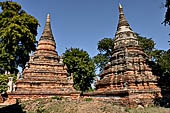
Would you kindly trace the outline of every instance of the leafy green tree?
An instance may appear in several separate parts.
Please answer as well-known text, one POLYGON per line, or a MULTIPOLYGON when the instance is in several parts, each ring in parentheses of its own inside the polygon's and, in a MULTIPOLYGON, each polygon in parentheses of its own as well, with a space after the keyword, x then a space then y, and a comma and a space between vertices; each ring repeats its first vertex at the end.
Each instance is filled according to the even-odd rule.
POLYGON ((153 40, 151 39, 153 38, 149 38, 143 37, 136 33, 136 34, 138 38, 139 44, 140 46, 143 50, 148 56, 152 57, 152 52, 154 49, 155 44, 153 40))
POLYGON ((97 68, 99 68, 99 71, 102 72, 104 68, 104 66, 108 63, 110 58, 111 58, 112 52, 112 50, 114 46, 113 39, 111 38, 105 38, 101 40, 98 42, 98 48, 97 48, 99 52, 96 56, 93 57, 94 62, 95 62, 97 68))
POLYGON ((163 74, 168 74, 170 77, 170 48, 167 52, 166 50, 162 56, 161 61, 159 61, 159 65, 160 64, 162 69, 163 69, 165 73, 163 74))
POLYGON ((87 91, 91 89, 91 83, 93 82, 95 75, 95 66, 92 60, 87 52, 83 50, 81 50, 78 48, 69 48, 71 49, 66 49, 66 50, 63 56, 64 61, 64 65, 65 63, 68 69, 67 70, 69 74, 70 77, 72 73, 73 74, 74 88, 78 90, 81 90, 83 93, 83 91, 87 91))
POLYGON ((112 50, 114 46, 113 39, 111 38, 105 38, 101 40, 98 42, 98 48, 97 48, 99 52, 108 56, 109 58, 112 54, 112 50))
POLYGON ((11 72, 12 73, 16 73, 17 71, 17 67, 19 66, 23 68, 28 60, 29 60, 29 54, 31 51, 32 50, 34 51, 36 46, 35 44, 36 42, 37 28, 39 25, 38 20, 32 16, 26 13, 17 2, 7 1, 3 1, 5 2, 0 2, 0 6, 2 10, 0 13, 0 73, 5 73, 5 71, 11 72))
MULTIPOLYGON (((165 6, 166 10, 164 22, 163 20, 162 25, 163 23, 166 27, 167 24, 170 25, 170 0, 166 0, 165 6)), ((168 42, 170 42, 169 40, 168 42)), ((170 34, 169 33, 169 35, 170 35, 170 34)))
POLYGON ((170 78, 170 61, 169 63, 170 59, 170 50, 166 51, 162 50, 157 50, 153 51, 153 56, 155 65, 151 67, 154 67, 152 68, 155 72, 154 73, 159 76, 169 76, 170 78))

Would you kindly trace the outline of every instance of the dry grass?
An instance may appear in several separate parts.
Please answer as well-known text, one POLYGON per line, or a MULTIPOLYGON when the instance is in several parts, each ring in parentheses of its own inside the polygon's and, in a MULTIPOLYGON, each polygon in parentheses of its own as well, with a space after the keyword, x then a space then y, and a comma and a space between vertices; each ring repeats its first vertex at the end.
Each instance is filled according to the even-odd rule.
POLYGON ((143 108, 141 107, 129 109, 129 108, 116 105, 114 105, 114 103, 106 101, 99 101, 90 99, 85 99, 73 100, 57 97, 52 97, 54 98, 46 99, 38 99, 31 101, 26 101, 20 104, 23 111, 27 113, 170 113, 170 108, 156 107, 157 106, 149 107, 145 107, 143 108))

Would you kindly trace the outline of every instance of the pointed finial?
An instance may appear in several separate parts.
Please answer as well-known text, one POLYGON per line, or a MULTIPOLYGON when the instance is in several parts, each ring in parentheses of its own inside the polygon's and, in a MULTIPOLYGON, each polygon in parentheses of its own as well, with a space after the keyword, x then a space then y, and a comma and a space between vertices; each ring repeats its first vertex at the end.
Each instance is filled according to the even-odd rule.
POLYGON ((119 1, 119 10, 120 14, 123 14, 123 8, 120 2, 120 0, 119 1))
POLYGON ((122 6, 119 1, 119 9, 122 9, 122 6))
POLYGON ((50 21, 50 14, 48 13, 46 21, 47 22, 49 23, 50 21))

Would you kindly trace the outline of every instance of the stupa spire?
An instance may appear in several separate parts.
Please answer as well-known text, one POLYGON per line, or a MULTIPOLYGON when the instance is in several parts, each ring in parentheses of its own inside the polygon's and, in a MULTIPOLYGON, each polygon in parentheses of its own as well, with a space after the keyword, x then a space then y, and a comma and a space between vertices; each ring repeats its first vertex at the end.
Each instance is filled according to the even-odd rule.
POLYGON ((120 11, 119 17, 119 21, 118 25, 117 30, 121 30, 119 29, 123 26, 128 26, 130 29, 130 26, 127 21, 125 17, 123 12, 123 8, 119 0, 119 13, 120 11))
POLYGON ((45 25, 44 30, 42 34, 39 42, 38 43, 38 50, 41 50, 39 49, 44 50, 50 50, 55 51, 56 48, 56 44, 52 33, 50 21, 50 14, 47 15, 47 16, 45 25))
POLYGON ((123 8, 119 0, 119 8, 120 14, 123 14, 123 8))
POLYGON ((45 39, 48 40, 46 39, 50 40, 54 40, 54 39, 51 28, 50 19, 50 14, 48 14, 46 20, 46 25, 45 23, 44 31, 43 31, 40 41, 41 39, 45 39))

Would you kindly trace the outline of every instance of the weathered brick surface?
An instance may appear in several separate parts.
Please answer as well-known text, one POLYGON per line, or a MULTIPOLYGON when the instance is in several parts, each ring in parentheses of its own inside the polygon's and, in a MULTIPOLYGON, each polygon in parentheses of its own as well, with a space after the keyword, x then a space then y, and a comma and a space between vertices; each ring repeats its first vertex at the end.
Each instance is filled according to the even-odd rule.
POLYGON ((138 105, 143 105, 154 104, 155 100, 155 97, 161 97, 161 91, 159 90, 141 89, 143 90, 134 89, 120 90, 115 89, 113 90, 97 91, 85 93, 83 95, 84 98, 91 98, 99 100, 106 100, 114 102, 115 104, 131 107, 136 107, 138 105))
POLYGON ((79 92, 74 90, 73 85, 73 80, 69 79, 67 76, 67 67, 63 64, 63 60, 62 56, 58 56, 58 54, 56 51, 56 46, 50 25, 49 15, 48 15, 44 30, 38 43, 38 46, 35 52, 31 53, 29 62, 27 62, 21 78, 16 81, 16 91, 10 92, 8 94, 8 98, 12 99, 17 98, 25 99, 46 97, 55 95, 64 96, 70 96, 74 98, 75 97, 81 93, 79 92))
MULTIPOLYGON (((117 29, 114 40, 114 46, 111 58, 109 63, 104 67, 104 71, 99 75, 101 79, 96 82, 95 84, 97 91, 103 91, 103 93, 94 95, 93 96, 97 97, 95 96, 106 95, 103 97, 107 97, 110 96, 115 98, 115 91, 119 91, 118 96, 122 101, 125 97, 127 97, 127 95, 121 94, 121 91, 128 91, 128 96, 127 100, 129 104, 129 105, 142 104, 149 103, 153 103, 153 101, 156 96, 160 96, 160 89, 157 85, 158 81, 158 78, 152 74, 151 68, 147 65, 148 56, 144 53, 139 44, 136 34, 133 32, 124 16, 123 11, 121 6, 120 8, 120 12, 119 21, 117 29), (107 95, 108 92, 112 94, 107 95), (119 96, 122 95, 121 97, 119 96)), ((85 95, 89 95, 91 94, 87 94, 85 95)))

